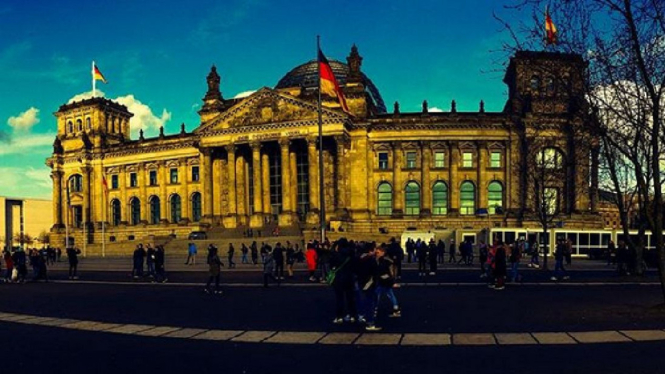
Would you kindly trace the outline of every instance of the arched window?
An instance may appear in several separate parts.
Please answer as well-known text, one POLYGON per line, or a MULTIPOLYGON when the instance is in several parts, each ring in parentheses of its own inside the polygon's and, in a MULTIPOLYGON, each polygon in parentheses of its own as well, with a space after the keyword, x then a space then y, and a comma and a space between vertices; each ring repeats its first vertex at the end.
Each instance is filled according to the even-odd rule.
POLYGON ((170 200, 171 214, 171 222, 174 223, 178 223, 181 219, 181 199, 179 195, 175 194, 173 195, 172 195, 170 200))
POLYGON ((70 120, 67 125, 67 132, 70 133, 70 134, 74 132, 74 127, 72 122, 70 120))
POLYGON ((90 117, 87 117, 86 120, 86 130, 91 130, 91 121, 90 117))
POLYGON ((131 222, 129 222, 133 225, 138 225, 140 222, 140 216, 141 204, 139 199, 135 197, 130 200, 131 222))
POLYGON ((201 218, 201 194, 198 192, 196 192, 192 194, 191 202, 192 210, 192 220, 195 222, 199 222, 201 218))
POLYGON ((540 89, 540 78, 536 75, 535 75, 531 77, 530 84, 530 90, 534 93, 539 91, 540 89))
POLYGON ((448 188, 445 182, 439 181, 434 184, 432 191, 433 196, 432 215, 447 215, 448 199, 448 188))
POLYGON ((160 220, 161 220, 160 201, 159 197, 153 195, 150 199, 150 223, 153 224, 159 224, 160 220))
POLYGON ((476 199, 475 194, 475 186, 471 181, 466 181, 462 183, 460 190, 460 213, 464 215, 470 215, 475 213, 475 203, 476 199))
POLYGON ((76 124, 76 128, 77 130, 75 131, 80 132, 83 130, 83 127, 81 119, 77 119, 76 124))
POLYGON ((420 215, 420 186, 415 182, 411 181, 406 185, 405 192, 405 215, 420 215))
POLYGON ((388 183, 384 182, 379 185, 377 191, 378 198, 377 201, 377 215, 392 215, 392 186, 388 183))
POLYGON ((558 149, 551 147, 547 147, 549 148, 544 148, 538 153, 537 158, 538 166, 542 168, 552 170, 557 169, 561 169, 563 166, 563 155, 558 149))
POLYGON ((120 224, 121 220, 121 204, 119 200, 115 199, 111 201, 112 220, 112 224, 113 226, 117 226, 120 224))
POLYGON ((72 176, 71 176, 69 180, 69 186, 70 192, 82 192, 83 189, 82 176, 77 174, 72 176))
POLYGON ((503 187, 501 183, 497 181, 494 181, 489 184, 488 189, 488 208, 489 214, 502 214, 503 198, 503 187))

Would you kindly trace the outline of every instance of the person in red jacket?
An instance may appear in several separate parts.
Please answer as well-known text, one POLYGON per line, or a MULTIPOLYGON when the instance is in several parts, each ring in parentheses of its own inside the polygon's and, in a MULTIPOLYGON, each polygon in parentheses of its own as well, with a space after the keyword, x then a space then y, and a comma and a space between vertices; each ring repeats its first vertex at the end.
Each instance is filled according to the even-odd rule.
POLYGON ((309 242, 307 246, 306 254, 305 254, 307 266, 309 272, 310 278, 309 276, 309 281, 314 282, 317 280, 314 276, 317 266, 318 257, 313 243, 309 242))

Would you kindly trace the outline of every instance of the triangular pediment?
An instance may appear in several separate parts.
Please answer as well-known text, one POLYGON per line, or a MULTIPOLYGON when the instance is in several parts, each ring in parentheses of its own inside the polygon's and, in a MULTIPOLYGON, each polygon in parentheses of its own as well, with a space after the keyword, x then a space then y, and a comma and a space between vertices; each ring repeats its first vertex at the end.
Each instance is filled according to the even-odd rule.
MULTIPOLYGON (((318 112, 316 103, 312 103, 269 88, 264 87, 241 101, 225 111, 218 116, 201 125, 195 132, 202 134, 213 132, 220 130, 243 127, 288 122, 305 122, 318 120, 318 112)), ((333 119, 344 123, 348 118, 347 114, 326 108, 322 108, 322 118, 326 123, 333 119)))

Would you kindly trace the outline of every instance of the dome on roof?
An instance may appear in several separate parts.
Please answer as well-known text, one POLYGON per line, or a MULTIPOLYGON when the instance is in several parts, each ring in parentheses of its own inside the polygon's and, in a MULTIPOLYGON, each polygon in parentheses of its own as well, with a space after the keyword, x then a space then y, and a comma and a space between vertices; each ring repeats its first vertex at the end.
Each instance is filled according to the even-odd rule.
MULTIPOLYGON (((313 60, 298 66, 293 69, 280 79, 274 89, 292 88, 293 87, 314 88, 318 87, 318 65, 316 60, 313 60)), ((385 113, 386 109, 385 104, 378 89, 373 83, 365 74, 361 72, 362 76, 362 82, 365 87, 365 91, 370 95, 379 113, 385 113)), ((345 86, 349 72, 349 66, 336 60, 328 58, 329 62, 335 76, 341 86, 345 86)))

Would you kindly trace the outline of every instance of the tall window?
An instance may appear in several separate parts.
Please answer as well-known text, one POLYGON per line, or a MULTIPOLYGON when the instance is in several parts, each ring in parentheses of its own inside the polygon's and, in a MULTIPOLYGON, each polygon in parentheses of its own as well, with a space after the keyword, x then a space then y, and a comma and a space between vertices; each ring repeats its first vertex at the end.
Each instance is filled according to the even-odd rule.
POLYGON ((82 192, 83 189, 82 176, 77 174, 70 177, 70 192, 82 192))
POLYGON ((490 155, 490 167, 493 168, 500 168, 501 166, 501 159, 502 153, 500 152, 491 152, 490 155))
POLYGON ((133 172, 131 173, 130 174, 130 187, 136 187, 138 186, 138 182, 137 173, 133 172))
POLYGON ((270 156, 269 161, 270 193, 271 215, 277 215, 281 213, 282 205, 282 186, 281 163, 281 157, 279 153, 277 153, 270 156))
POLYGON ((84 131, 83 130, 83 125, 81 119, 78 119, 76 122, 77 133, 78 132, 84 131))
POLYGON ((466 181, 462 183, 460 190, 460 213, 464 215, 470 215, 475 213, 475 186, 471 181, 466 181))
POLYGON ((160 200, 158 196, 152 196, 150 199, 150 220, 151 224, 159 224, 161 219, 161 215, 160 200))
POLYGON ((74 132, 74 127, 72 122, 70 120, 67 125, 67 132, 70 133, 70 134, 74 132))
POLYGON ((129 222, 133 225, 138 225, 140 222, 140 214, 141 206, 140 201, 139 199, 134 197, 130 200, 131 222, 129 222))
POLYGON ((119 179, 117 174, 115 174, 111 176, 111 188, 114 189, 118 189, 119 187, 119 179))
POLYGON ((200 180, 199 167, 200 166, 192 166, 191 170, 192 176, 192 178, 191 178, 193 182, 197 182, 200 180))
POLYGON ((539 166, 546 169, 561 169, 563 166, 563 155, 557 148, 543 148, 538 154, 537 159, 539 166))
POLYGON ((173 195, 172 195, 170 200, 171 214, 171 223, 176 223, 180 222, 181 218, 181 199, 179 195, 175 194, 173 195))
POLYGON ((111 209, 112 213, 111 222, 113 226, 117 226, 120 224, 121 220, 121 204, 119 200, 115 199, 111 201, 111 209))
POLYGON ((73 223, 75 227, 80 228, 82 227, 83 215, 83 210, 81 205, 72 206, 73 223))
POLYGON ((178 183, 178 169, 176 168, 171 168, 170 171, 170 182, 171 184, 175 184, 178 183))
POLYGON ((149 173, 149 185, 152 186, 156 186, 157 184, 157 171, 155 170, 150 170, 149 173))
POLYGON ((379 169, 384 170, 388 169, 388 160, 389 162, 388 156, 388 152, 379 152, 378 155, 378 165, 379 169))
POLYGON ((201 194, 198 192, 196 192, 192 194, 192 220, 195 222, 199 222, 201 219, 202 206, 201 203, 201 194))
POLYGON ((434 165, 435 168, 444 168, 445 166, 445 152, 441 151, 438 151, 434 153, 434 160, 435 164, 434 165))
POLYGON ((434 184, 432 191, 433 196, 432 215, 447 215, 448 199, 448 188, 445 182, 439 181, 434 184))
POLYGON ((463 162, 462 167, 465 168, 472 168, 473 166, 473 153, 471 152, 463 152, 462 154, 463 158, 463 162))
POLYGON ((384 182, 379 185, 377 191, 377 215, 392 215, 392 186, 388 183, 384 182))
POLYGON ((297 152, 296 155, 297 183, 297 212, 301 219, 304 220, 309 210, 309 169, 308 156, 306 152, 297 152))
POLYGON ((417 183, 412 181, 407 184, 405 190, 405 215, 420 215, 420 187, 417 183))
POLYGON ((502 209, 503 203, 503 187, 501 183, 497 181, 494 181, 489 184, 488 189, 488 208, 489 214, 497 214, 498 209, 500 214, 502 209))
POLYGON ((410 152, 406 152, 406 168, 411 169, 416 167, 417 153, 414 151, 408 151, 410 152))
POLYGON ((553 215, 558 212, 559 200, 559 193, 557 188, 548 187, 544 188, 543 204, 547 215, 553 215))
POLYGON ((88 118, 86 118, 86 128, 87 130, 91 130, 91 120, 88 116, 88 118))

